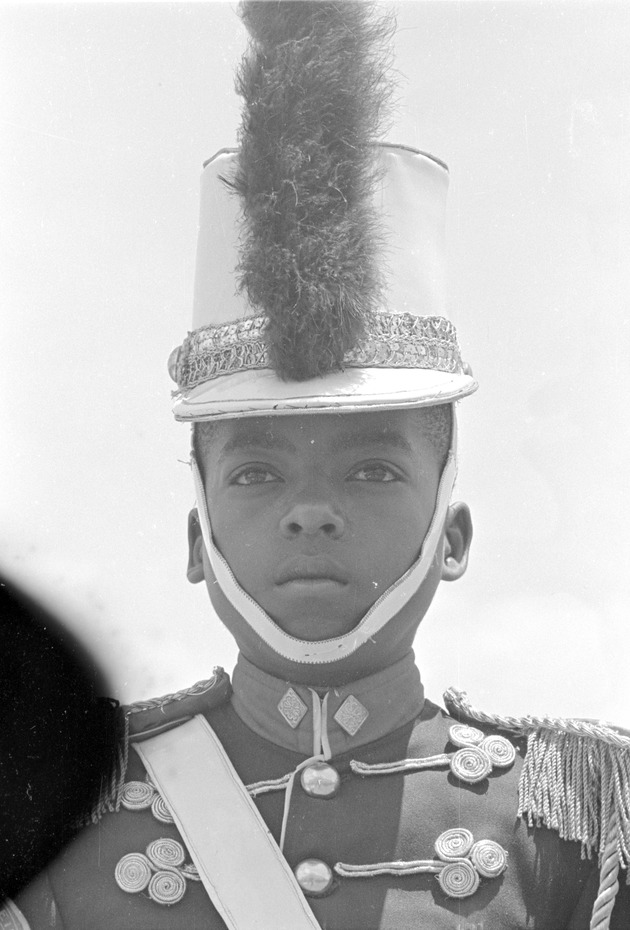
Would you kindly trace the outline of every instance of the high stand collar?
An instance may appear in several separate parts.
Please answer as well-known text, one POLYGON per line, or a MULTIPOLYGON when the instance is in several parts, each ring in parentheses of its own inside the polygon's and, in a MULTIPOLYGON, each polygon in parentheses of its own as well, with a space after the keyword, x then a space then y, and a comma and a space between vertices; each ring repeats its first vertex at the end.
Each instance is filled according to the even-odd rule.
POLYGON ((409 653, 406 657, 382 671, 339 687, 317 689, 276 678, 261 671, 240 654, 233 675, 233 694, 231 700, 234 709, 243 722, 260 736, 281 747, 310 757, 320 755, 331 758, 376 740, 413 720, 421 713, 424 703, 424 691, 413 655, 409 653))

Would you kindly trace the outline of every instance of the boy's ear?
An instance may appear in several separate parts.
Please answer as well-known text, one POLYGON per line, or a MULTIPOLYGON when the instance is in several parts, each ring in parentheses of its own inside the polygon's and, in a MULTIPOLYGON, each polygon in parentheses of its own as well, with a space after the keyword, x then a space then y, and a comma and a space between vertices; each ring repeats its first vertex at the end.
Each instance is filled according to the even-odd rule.
POLYGON ((468 506, 464 503, 458 502, 449 507, 445 525, 443 545, 442 568, 442 580, 451 581, 459 579, 466 571, 473 532, 471 515, 468 506))
POLYGON ((187 575, 188 581, 194 584, 205 580, 203 565, 203 538, 196 508, 190 511, 188 518, 188 545, 189 553, 187 571, 187 575))

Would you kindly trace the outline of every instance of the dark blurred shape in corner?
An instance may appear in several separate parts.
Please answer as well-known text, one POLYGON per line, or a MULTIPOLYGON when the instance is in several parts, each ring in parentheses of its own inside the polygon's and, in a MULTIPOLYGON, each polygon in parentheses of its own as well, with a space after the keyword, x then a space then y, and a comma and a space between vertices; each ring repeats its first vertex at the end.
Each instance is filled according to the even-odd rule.
POLYGON ((11 896, 34 877, 88 819, 99 798, 101 787, 107 785, 115 769, 123 718, 116 702, 103 697, 107 692, 106 681, 87 652, 57 619, 12 584, 0 578, 0 898, 11 896))

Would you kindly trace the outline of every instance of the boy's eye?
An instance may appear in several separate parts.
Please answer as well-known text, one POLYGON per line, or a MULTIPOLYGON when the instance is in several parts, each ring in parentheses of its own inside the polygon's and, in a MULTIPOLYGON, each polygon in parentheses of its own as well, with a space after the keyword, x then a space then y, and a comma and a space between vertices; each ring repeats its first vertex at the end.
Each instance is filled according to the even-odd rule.
POLYGON ((275 473, 266 467, 262 466, 248 466, 239 472, 230 480, 230 484, 236 485, 247 486, 277 482, 281 480, 275 473))
POLYGON ((396 481, 400 480, 398 474, 390 467, 382 463, 369 463, 361 466, 350 473, 349 477, 351 480, 383 483, 396 481))

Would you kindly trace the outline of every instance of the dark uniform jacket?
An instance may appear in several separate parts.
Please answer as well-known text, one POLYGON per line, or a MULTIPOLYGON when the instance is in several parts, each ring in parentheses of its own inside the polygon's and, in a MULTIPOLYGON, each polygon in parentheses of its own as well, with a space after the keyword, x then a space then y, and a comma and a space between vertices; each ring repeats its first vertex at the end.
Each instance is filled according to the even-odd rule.
MULTIPOLYGON (((562 839, 557 830, 528 824, 519 814, 519 780, 524 772, 527 740, 469 718, 453 732, 454 718, 424 698, 415 667, 405 659, 394 668, 329 694, 324 741, 330 744, 329 764, 340 776, 338 791, 328 798, 313 793, 297 778, 290 799, 283 852, 292 869, 305 860, 317 860, 329 867, 333 882, 323 895, 307 898, 320 925, 327 930, 516 930, 588 930, 599 881, 597 855, 585 858, 579 842, 562 839), (443 861, 435 845, 471 861, 472 853, 461 846, 462 835, 472 842, 489 841, 486 874, 474 865, 476 889, 464 897, 452 897, 435 872, 413 872, 410 863, 443 861), (497 764, 478 781, 462 780, 452 762, 463 739, 464 746, 499 733, 497 764), (396 864, 381 875, 375 865, 396 864), (343 866, 364 866, 356 875, 343 866), (369 767, 386 764, 385 771, 369 767)), ((182 897, 171 905, 155 900, 147 890, 125 890, 119 863, 132 852, 144 854, 157 839, 183 840, 164 809, 155 808, 156 793, 152 787, 153 808, 112 810, 82 831, 64 852, 16 901, 33 930, 163 930, 218 930, 225 926, 186 857, 182 897)), ((265 789, 312 755, 313 723, 310 690, 273 679, 239 659, 233 689, 221 669, 210 682, 165 700, 132 706, 130 718, 132 734, 125 783, 147 782, 143 765, 133 749, 133 733, 201 712, 219 737, 242 781, 251 788, 257 807, 276 840, 280 837, 286 791, 265 789)), ((623 872, 610 926, 615 930, 630 928, 630 897, 623 872)), ((464 752, 459 757, 468 778, 476 775, 464 752)), ((247 870, 238 877, 247 896, 247 870)), ((250 927, 259 926, 253 914, 250 927)))

